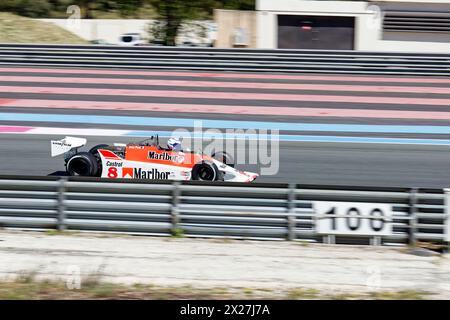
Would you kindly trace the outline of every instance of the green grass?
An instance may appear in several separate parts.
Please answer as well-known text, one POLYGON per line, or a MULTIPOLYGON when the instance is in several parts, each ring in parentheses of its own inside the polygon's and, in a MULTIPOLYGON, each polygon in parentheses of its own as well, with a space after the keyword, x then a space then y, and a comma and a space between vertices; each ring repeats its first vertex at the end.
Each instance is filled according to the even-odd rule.
POLYGON ((29 275, 26 274, 14 281, 0 281, 0 300, 45 300, 64 299, 68 300, 91 299, 166 300, 206 300, 223 300, 270 299, 307 300, 325 299, 330 300, 353 300, 357 299, 372 300, 421 300, 429 298, 432 293, 412 290, 360 293, 338 293, 334 294, 309 288, 291 288, 286 291, 241 287, 224 287, 196 288, 190 285, 165 287, 148 284, 134 284, 129 286, 100 281, 96 274, 93 281, 82 281, 81 288, 72 290, 68 289, 64 281, 36 281, 33 272, 29 275))
POLYGON ((171 233, 172 233, 172 237, 177 238, 183 238, 185 237, 184 232, 184 230, 180 228, 176 228, 174 229, 173 229, 171 233))
POLYGON ((106 298, 114 296, 114 295, 117 291, 121 289, 120 286, 113 284, 107 283, 105 284, 98 284, 90 288, 88 292, 92 295, 93 298, 106 298))
POLYGON ((403 291, 391 292, 375 292, 370 294, 370 298, 377 300, 423 300, 427 298, 427 296, 431 295, 433 293, 420 291, 410 290, 401 290, 403 291))
POLYGON ((315 289, 299 288, 289 289, 286 295, 286 299, 291 300, 313 299, 319 298, 320 291, 315 289))
POLYGON ((19 16, 10 13, 0 12, 0 43, 38 43, 61 44, 88 44, 88 42, 80 38, 74 34, 53 24, 19 16))
POLYGON ((345 293, 341 293, 339 294, 335 294, 329 295, 324 297, 324 299, 329 300, 354 300, 363 299, 363 298, 367 299, 367 297, 362 297, 361 295, 355 294, 345 293))

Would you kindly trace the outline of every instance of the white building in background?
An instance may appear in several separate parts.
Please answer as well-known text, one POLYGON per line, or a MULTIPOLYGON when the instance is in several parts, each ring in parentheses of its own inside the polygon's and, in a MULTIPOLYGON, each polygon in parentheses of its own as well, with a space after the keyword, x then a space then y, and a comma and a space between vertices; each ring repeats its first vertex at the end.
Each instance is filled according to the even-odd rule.
POLYGON ((359 2, 361 1, 320 1, 286 0, 257 0, 256 5, 256 47, 272 49, 279 48, 304 49, 341 49, 369 51, 446 53, 450 53, 450 1, 438 0, 427 1, 409 0, 359 2))
MULTIPOLYGON (((183 27, 176 44, 190 43, 197 45, 207 45, 214 42, 216 47, 262 48, 267 49, 333 49, 396 52, 450 53, 450 0, 395 0, 361 1, 261 0, 256 0, 256 11, 215 10, 214 21, 205 21, 193 22, 183 27)), ((154 20, 123 19, 119 20, 105 19, 80 20, 76 23, 72 19, 39 19, 57 25, 89 41, 100 40, 107 43, 118 44, 121 35, 128 33, 138 33, 145 39, 149 39, 149 26, 154 20)))

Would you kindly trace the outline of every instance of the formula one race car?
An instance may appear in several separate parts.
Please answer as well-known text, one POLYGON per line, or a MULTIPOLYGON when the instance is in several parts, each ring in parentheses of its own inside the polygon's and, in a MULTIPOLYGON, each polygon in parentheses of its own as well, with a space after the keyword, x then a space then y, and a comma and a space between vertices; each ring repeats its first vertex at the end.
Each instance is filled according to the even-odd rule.
POLYGON ((217 152, 210 156, 203 154, 180 150, 176 151, 164 148, 159 145, 159 137, 155 136, 137 143, 105 145, 101 144, 93 147, 87 152, 79 152, 78 149, 86 144, 87 140, 83 138, 67 137, 58 141, 51 141, 51 156, 53 157, 64 154, 66 170, 70 176, 95 176, 105 178, 123 178, 169 180, 192 180, 215 181, 250 182, 256 179, 259 174, 236 170, 231 156, 225 152, 217 152))

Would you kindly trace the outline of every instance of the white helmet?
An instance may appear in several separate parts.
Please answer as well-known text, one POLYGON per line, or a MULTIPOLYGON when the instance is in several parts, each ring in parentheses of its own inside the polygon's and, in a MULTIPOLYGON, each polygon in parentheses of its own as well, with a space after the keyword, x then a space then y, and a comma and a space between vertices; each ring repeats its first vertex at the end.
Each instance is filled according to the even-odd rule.
POLYGON ((179 139, 175 138, 170 138, 167 143, 168 148, 171 150, 177 151, 181 150, 181 141, 179 139))

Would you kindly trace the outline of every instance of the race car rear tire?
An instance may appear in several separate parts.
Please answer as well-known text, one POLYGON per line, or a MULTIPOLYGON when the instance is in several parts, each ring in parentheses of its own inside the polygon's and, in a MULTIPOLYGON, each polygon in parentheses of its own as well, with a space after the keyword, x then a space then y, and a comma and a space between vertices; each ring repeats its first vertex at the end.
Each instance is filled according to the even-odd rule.
POLYGON ((101 158, 98 152, 98 149, 103 149, 109 147, 109 145, 105 144, 100 144, 93 147, 89 150, 89 154, 90 152, 95 157, 97 161, 98 167, 97 171, 96 176, 100 177, 102 174, 102 167, 101 158))
POLYGON ((197 163, 194 167, 193 166, 191 179, 193 180, 204 181, 214 181, 223 180, 223 174, 219 170, 215 164, 209 161, 203 161, 199 163, 197 163))
POLYGON ((89 153, 94 154, 92 155, 98 154, 98 149, 103 149, 107 147, 109 147, 109 145, 105 144, 101 144, 97 145, 93 147, 89 150, 89 153))
POLYGON ((98 165, 97 160, 94 155, 88 152, 81 152, 76 154, 67 161, 66 167, 67 173, 71 176, 96 176, 98 172, 98 165))
POLYGON ((211 157, 229 166, 234 168, 235 165, 233 157, 229 154, 223 151, 219 151, 212 154, 211 157))

